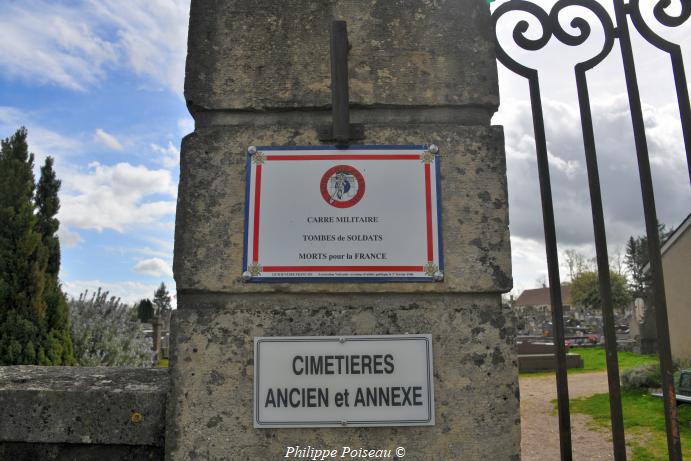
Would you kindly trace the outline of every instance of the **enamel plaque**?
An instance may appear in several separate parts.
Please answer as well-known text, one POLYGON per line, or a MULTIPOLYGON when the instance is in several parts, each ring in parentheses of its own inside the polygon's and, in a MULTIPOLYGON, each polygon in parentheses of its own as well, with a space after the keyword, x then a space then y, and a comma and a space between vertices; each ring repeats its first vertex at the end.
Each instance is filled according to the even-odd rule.
POLYGON ((421 426, 434 425, 434 397, 432 353, 432 337, 428 334, 325 337, 256 337, 254 343, 254 428, 284 427, 421 426))
POLYGON ((439 154, 436 146, 407 145, 403 146, 318 146, 296 147, 249 147, 247 160, 246 218, 244 244, 243 279, 247 282, 294 282, 335 281, 358 282, 395 281, 420 282, 441 281, 443 277, 439 167, 439 154))

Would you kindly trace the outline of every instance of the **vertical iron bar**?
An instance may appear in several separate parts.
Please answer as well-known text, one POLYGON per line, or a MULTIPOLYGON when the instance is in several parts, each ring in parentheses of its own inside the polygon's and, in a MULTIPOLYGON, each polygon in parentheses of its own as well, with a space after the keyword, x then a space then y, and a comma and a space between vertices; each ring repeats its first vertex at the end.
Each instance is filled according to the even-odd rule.
MULTIPOLYGON (((657 35, 648 25, 642 15, 640 4, 640 0, 631 0, 627 6, 629 14, 636 29, 648 42, 657 48, 670 54, 679 111, 688 169, 690 181, 691 179, 691 111, 688 87, 680 45, 668 41, 657 35)), ((661 1, 654 9, 655 19, 669 27, 675 27, 680 25, 689 18, 684 10, 689 6, 682 3, 682 11, 679 17, 673 18, 674 22, 670 23, 670 17, 664 22, 658 15, 657 8, 661 6, 661 1)))
POLYGON ((576 66, 576 81, 588 177, 595 242, 599 284, 605 341, 606 359, 608 378, 609 396, 614 459, 618 461, 626 461, 625 435, 624 430, 619 378, 616 334, 615 330, 607 246, 598 167, 596 153, 591 109, 589 101, 589 93, 585 71, 576 66))
POLYGON ((345 21, 333 21, 331 33, 331 65, 332 99, 333 137, 337 142, 348 142, 350 138, 349 101, 348 76, 348 66, 347 62, 348 48, 347 30, 345 21))
POLYGON ((667 311, 664 287, 658 228, 651 172, 639 91, 637 82, 628 26, 627 10, 622 0, 614 0, 614 8, 628 94, 642 192, 653 292, 653 304, 655 308, 659 356, 662 375, 663 393, 669 461, 681 461, 681 450, 673 376, 673 366, 672 362, 667 311))
POLYGON ((530 95, 536 145, 537 161, 539 178, 547 261, 553 329, 557 367, 556 373, 561 461, 572 461, 572 448, 568 384, 566 366, 566 357, 562 303, 554 216, 544 122, 538 78, 536 74, 529 78, 530 95))
POLYGON ((691 180, 691 108, 689 94, 685 72, 683 60, 680 49, 676 49, 675 51, 670 53, 678 103, 682 128, 682 132, 685 148, 690 182, 691 180))

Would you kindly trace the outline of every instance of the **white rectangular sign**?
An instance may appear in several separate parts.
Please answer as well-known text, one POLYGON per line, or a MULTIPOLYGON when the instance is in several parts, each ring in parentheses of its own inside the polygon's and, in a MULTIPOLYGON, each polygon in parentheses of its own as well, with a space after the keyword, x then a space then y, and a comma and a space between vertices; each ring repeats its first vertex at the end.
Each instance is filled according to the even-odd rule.
POLYGON ((436 146, 355 146, 253 147, 248 150, 247 169, 245 243, 243 278, 249 282, 312 281, 440 281, 443 277, 443 264, 440 219, 439 155, 436 146))
POLYGON ((432 339, 430 334, 406 335, 327 337, 255 337, 254 406, 254 427, 261 428, 292 427, 380 426, 405 426, 434 425, 434 410, 432 348, 432 339))

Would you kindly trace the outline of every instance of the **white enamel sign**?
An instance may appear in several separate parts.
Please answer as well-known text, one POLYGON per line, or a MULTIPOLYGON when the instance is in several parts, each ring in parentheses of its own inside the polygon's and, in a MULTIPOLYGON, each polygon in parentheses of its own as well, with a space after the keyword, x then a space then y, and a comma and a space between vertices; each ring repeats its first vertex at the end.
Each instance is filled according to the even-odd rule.
POLYGON ((440 225, 439 180, 439 156, 435 146, 310 146, 306 147, 253 147, 248 150, 247 171, 245 242, 243 277, 247 282, 286 281, 440 281, 443 277, 443 263, 440 225))
POLYGON ((434 425, 433 369, 432 364, 432 337, 427 334, 406 335, 329 337, 255 337, 254 406, 254 426, 258 428, 356 426, 401 426, 434 425))

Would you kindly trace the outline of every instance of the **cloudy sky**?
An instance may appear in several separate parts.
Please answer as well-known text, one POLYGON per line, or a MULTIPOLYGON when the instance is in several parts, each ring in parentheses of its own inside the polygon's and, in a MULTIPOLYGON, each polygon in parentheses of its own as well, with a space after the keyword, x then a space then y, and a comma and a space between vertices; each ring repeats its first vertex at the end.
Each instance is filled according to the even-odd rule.
POLYGON ((57 176, 62 180, 60 219, 61 223, 62 267, 60 275, 66 290, 72 295, 101 286, 128 301, 151 297, 156 286, 162 282, 174 288, 171 270, 180 138, 194 128, 182 98, 189 0, 5 0, 0 15, 0 136, 7 137, 23 124, 28 128, 30 148, 36 154, 39 165, 47 155, 55 156, 57 176))
MULTIPOLYGON (((150 296, 161 281, 174 288, 171 268, 180 139, 194 128, 182 95, 189 0, 5 0, 0 16, 0 137, 8 137, 21 125, 28 127, 30 147, 41 164, 46 155, 55 156, 57 174, 62 180, 61 237, 63 261, 61 275, 65 289, 72 295, 101 286, 130 302, 150 296)), ((592 254, 592 231, 578 112, 575 101, 572 66, 575 59, 586 57, 598 44, 590 44, 576 51, 550 44, 543 54, 517 53, 524 65, 540 68, 560 249, 573 248, 592 254)), ((589 76, 610 246, 612 251, 622 248, 627 237, 643 233, 642 208, 626 97, 616 46, 608 60, 589 76)), ((518 293, 546 274, 532 125, 525 81, 499 65, 502 105, 493 122, 505 125, 515 286, 518 293)), ((658 209, 661 221, 675 227, 691 210, 691 195, 668 57, 634 37, 651 153, 658 209)), ((691 43, 689 26, 673 32, 673 40, 691 43)), ((499 30, 510 32, 511 20, 499 30)), ((674 0, 671 11, 680 4, 674 0)), ((493 8, 504 2, 494 1, 493 8)))
MULTIPOLYGON (((577 49, 566 46, 553 39, 540 52, 528 52, 515 48, 510 35, 518 18, 531 21, 530 38, 538 38, 541 29, 527 14, 505 15, 497 26, 505 50, 518 62, 539 72, 553 191, 559 250, 573 249, 594 257, 593 231, 579 112, 577 104, 573 66, 594 56, 603 48, 602 30, 593 16, 586 16, 593 28, 591 39, 577 49)), ((616 43, 606 60, 587 74, 593 116, 607 234, 610 257, 623 252, 628 236, 642 235, 645 229, 637 164, 620 50, 616 43)), ((535 281, 547 275, 532 121, 526 80, 499 64, 501 108, 492 121, 505 127, 515 292, 535 286, 535 281)), ((652 47, 631 28, 637 71, 643 105, 659 221, 674 228, 691 212, 691 192, 669 55, 652 47)), ((691 82, 691 20, 674 31, 656 27, 658 33, 672 42, 682 44, 687 70, 687 81, 691 82)), ((640 0, 644 17, 651 18, 652 0, 640 0)), ((680 1, 673 1, 668 13, 672 14, 680 9, 680 1)), ((567 25, 572 17, 566 9, 562 23, 567 25)), ((548 9, 556 1, 537 1, 548 9)), ((611 1, 601 1, 602 6, 611 11, 611 1)), ((494 1, 493 9, 506 2, 494 1)))

